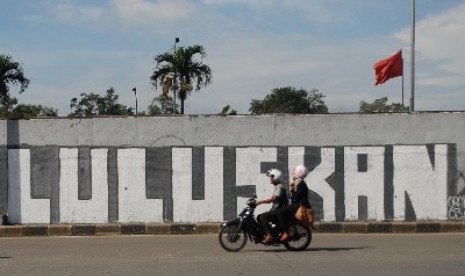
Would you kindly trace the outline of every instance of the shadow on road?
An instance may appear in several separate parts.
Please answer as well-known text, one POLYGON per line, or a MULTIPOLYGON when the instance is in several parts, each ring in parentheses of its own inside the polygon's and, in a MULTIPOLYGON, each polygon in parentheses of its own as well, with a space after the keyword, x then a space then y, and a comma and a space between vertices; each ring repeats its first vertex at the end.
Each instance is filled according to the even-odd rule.
MULTIPOLYGON (((360 247, 318 247, 308 248, 305 250, 303 251, 327 251, 331 252, 344 251, 356 250, 367 249, 371 247, 366 247, 362 246, 360 247)), ((284 248, 277 248, 273 249, 271 248, 269 249, 250 250, 248 251, 253 251, 272 252, 292 252, 284 248)))
POLYGON ((315 247, 313 248, 308 248, 304 251, 344 251, 355 250, 366 249, 370 247, 315 247))

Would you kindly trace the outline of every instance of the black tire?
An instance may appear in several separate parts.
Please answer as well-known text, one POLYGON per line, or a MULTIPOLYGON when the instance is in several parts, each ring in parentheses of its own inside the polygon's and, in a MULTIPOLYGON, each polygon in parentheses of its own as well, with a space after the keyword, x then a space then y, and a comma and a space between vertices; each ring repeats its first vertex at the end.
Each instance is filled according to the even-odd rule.
POLYGON ((310 244, 312 240, 312 233, 310 229, 309 228, 298 223, 293 226, 290 227, 290 233, 291 237, 289 241, 286 243, 284 243, 284 245, 288 250, 293 251, 302 251, 306 249, 310 244))
POLYGON ((238 232, 238 225, 229 225, 231 226, 226 226, 222 228, 219 234, 219 242, 222 248, 227 251, 231 252, 235 252, 239 251, 245 247, 247 241, 247 237, 244 231, 241 228, 238 232))

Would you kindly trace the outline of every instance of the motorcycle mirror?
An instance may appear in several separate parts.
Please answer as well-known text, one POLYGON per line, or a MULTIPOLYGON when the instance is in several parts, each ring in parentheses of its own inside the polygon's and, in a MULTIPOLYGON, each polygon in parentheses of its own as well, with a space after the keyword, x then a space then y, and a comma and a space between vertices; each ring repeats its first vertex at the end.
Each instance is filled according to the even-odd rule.
POLYGON ((257 198, 257 194, 255 192, 253 195, 254 200, 255 199, 257 198))

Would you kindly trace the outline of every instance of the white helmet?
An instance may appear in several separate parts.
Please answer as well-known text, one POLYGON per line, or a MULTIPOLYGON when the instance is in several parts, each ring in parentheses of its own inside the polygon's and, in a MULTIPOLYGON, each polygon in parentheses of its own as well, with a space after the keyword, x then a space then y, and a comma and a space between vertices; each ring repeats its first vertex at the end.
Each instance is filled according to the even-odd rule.
POLYGON ((308 175, 309 171, 308 170, 305 166, 301 165, 295 167, 293 171, 293 177, 299 178, 303 179, 304 178, 308 175))
POLYGON ((272 177, 274 181, 280 182, 282 174, 282 172, 278 169, 272 168, 274 169, 271 169, 266 172, 266 176, 268 177, 272 177))

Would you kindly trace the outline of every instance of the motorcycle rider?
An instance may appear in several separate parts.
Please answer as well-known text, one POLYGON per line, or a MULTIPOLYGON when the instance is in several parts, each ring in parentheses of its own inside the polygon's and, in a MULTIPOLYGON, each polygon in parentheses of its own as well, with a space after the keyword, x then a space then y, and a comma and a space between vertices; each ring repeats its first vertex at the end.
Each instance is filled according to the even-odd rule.
POLYGON ((264 229, 266 233, 263 243, 267 244, 271 242, 272 240, 271 230, 269 222, 277 222, 278 219, 277 215, 277 211, 286 206, 288 202, 287 193, 285 186, 281 182, 282 171, 276 169, 271 169, 267 171, 266 175, 270 180, 270 184, 274 185, 273 193, 271 197, 266 199, 256 201, 257 206, 261 204, 267 204, 272 203, 272 206, 270 210, 258 216, 257 218, 261 225, 264 229))
POLYGON ((291 201, 290 205, 280 209, 277 213, 279 224, 283 230, 280 240, 280 242, 286 242, 289 238, 289 234, 288 230, 291 224, 294 219, 295 214, 298 208, 302 205, 308 208, 311 208, 310 202, 308 200, 308 187, 304 179, 308 174, 308 170, 304 165, 300 165, 295 167, 293 171, 293 179, 289 185, 290 187, 291 201))

